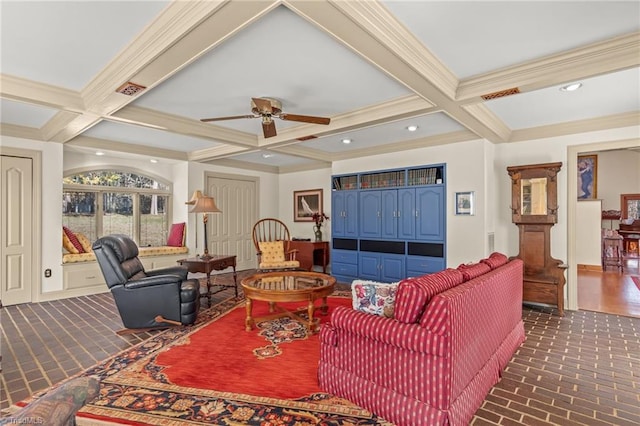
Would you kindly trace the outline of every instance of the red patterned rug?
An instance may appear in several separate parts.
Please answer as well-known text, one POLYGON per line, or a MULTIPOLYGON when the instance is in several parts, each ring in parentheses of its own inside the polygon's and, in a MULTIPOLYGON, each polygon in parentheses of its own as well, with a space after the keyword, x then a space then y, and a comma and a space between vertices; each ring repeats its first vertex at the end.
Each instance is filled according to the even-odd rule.
MULTIPOLYGON (((347 401, 322 392, 318 387, 316 371, 319 357, 319 340, 317 334, 309 335, 300 323, 286 318, 261 322, 250 332, 244 331, 245 303, 230 299, 200 313, 196 326, 167 330, 93 367, 82 374, 99 376, 102 382, 100 396, 78 412, 77 425, 204 425, 300 425, 391 425, 385 421, 347 401)), ((352 301, 345 297, 331 297, 329 301, 330 309, 340 305, 348 306, 352 301)), ((259 316, 268 306, 264 303, 255 303, 253 316, 259 316)), ((323 322, 327 317, 319 316, 323 322)))

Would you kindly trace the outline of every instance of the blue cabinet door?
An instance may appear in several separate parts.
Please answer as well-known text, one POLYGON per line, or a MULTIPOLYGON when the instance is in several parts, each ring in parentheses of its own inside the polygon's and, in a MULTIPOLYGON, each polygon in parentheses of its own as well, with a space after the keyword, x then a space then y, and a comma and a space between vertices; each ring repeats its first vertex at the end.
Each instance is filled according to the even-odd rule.
POLYGON ((357 238, 358 232, 358 193, 354 191, 347 191, 344 195, 344 237, 349 238, 357 238))
POLYGON ((415 189, 411 188, 412 189, 402 189, 398 190, 398 239, 415 239, 416 218, 415 203, 415 189))
POLYGON ((416 188, 416 194, 415 198, 416 206, 416 239, 428 241, 443 241, 445 229, 444 224, 445 217, 444 194, 444 190, 443 186, 429 186, 431 187, 416 188))
POLYGON ((384 238, 393 239, 397 238, 397 229, 398 225, 397 210, 397 200, 398 192, 394 188, 393 190, 385 190, 381 191, 381 237, 384 238))
POLYGON ((379 238, 381 234, 381 191, 362 191, 359 195, 359 206, 360 228, 359 236, 362 238, 379 238))
POLYGON ((332 191, 332 214, 331 218, 332 224, 332 237, 345 237, 346 222, 345 217, 344 217, 346 208, 345 205, 345 192, 341 191, 332 191))
POLYGON ((376 281, 379 280, 380 274, 380 253, 359 252, 359 277, 362 279, 367 279, 376 281))
POLYGON ((355 191, 332 191, 332 237, 345 238, 357 238, 358 232, 358 193, 355 191))
POLYGON ((406 277, 405 266, 405 255, 381 254, 380 265, 381 265, 380 274, 380 280, 383 282, 397 282, 406 277))

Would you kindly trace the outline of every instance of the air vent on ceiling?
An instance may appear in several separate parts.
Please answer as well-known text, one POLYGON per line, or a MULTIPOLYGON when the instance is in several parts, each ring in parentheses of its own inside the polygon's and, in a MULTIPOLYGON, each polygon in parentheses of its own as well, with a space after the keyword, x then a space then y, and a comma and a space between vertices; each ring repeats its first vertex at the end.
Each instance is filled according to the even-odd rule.
POLYGON ((300 141, 305 141, 317 138, 317 136, 313 135, 308 135, 310 136, 306 136, 298 138, 296 139, 300 141))
POLYGON ((492 93, 483 95, 481 97, 485 100, 489 100, 498 98, 512 95, 520 93, 519 88, 515 87, 516 88, 512 88, 492 93))
POLYGON ((133 96, 146 89, 146 87, 141 85, 136 84, 131 82, 127 82, 116 90, 117 93, 120 93, 129 96, 133 96))

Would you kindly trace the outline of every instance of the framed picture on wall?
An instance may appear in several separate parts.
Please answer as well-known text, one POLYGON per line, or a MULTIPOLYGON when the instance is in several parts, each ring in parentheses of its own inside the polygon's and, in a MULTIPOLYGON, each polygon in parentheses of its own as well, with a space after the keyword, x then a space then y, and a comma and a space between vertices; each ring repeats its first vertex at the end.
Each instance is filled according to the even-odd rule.
POLYGON ((473 190, 468 192, 455 192, 455 215, 474 215, 474 194, 473 190))
POLYGON ((578 191, 578 200, 592 200, 597 198, 597 165, 598 167, 597 155, 578 155, 577 163, 578 191))
POLYGON ((294 222, 313 222, 313 213, 323 213, 323 189, 314 189, 312 190, 294 191, 294 222))

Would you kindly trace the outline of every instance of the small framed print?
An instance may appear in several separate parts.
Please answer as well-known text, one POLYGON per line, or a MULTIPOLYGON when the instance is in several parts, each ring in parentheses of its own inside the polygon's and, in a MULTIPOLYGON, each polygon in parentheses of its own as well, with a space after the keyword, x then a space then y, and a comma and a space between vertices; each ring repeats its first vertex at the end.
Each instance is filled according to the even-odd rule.
POLYGON ((466 192, 455 192, 455 215, 474 215, 474 191, 470 191, 466 192))

